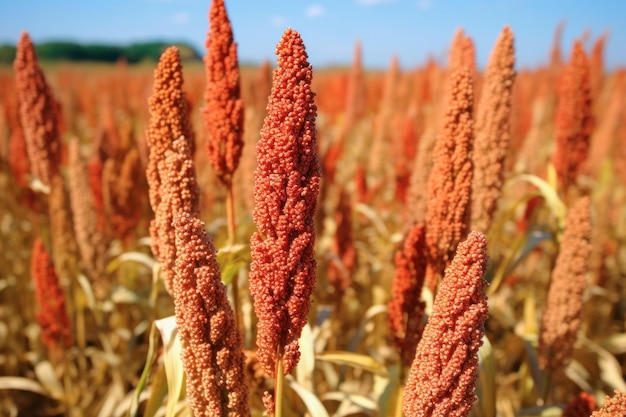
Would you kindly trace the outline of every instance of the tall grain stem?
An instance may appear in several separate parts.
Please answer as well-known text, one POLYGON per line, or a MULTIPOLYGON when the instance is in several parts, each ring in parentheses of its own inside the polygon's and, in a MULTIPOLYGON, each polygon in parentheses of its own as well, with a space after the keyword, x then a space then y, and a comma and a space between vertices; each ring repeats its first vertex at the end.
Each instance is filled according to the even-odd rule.
POLYGON ((227 215, 228 239, 228 245, 233 245, 236 239, 235 234, 236 223, 235 218, 235 209, 234 194, 232 182, 230 182, 227 187, 227 199, 226 203, 227 215))
POLYGON ((282 417, 283 391, 284 393, 284 373, 283 360, 281 352, 279 347, 277 355, 278 359, 276 363, 276 373, 275 396, 275 417, 282 417))
MULTIPOLYGON (((227 187, 227 197, 226 201, 227 215, 228 239, 228 247, 234 244, 236 240, 236 236, 235 232, 236 228, 234 195, 232 180, 227 187)), ((242 321, 239 298, 239 294, 238 275, 240 274, 235 273, 232 280, 233 309, 235 314, 235 320, 238 328, 242 330, 242 321)))

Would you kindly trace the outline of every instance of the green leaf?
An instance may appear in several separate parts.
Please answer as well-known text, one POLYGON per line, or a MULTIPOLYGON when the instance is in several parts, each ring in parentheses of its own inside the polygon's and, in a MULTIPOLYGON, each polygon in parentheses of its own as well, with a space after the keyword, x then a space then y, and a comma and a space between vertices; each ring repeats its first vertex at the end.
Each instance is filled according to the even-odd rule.
POLYGON ((519 235, 516 239, 509 256, 502 262, 498 266, 494 276, 487 290, 487 295, 490 296, 494 294, 507 276, 509 276, 512 272, 534 249, 538 247, 541 242, 552 239, 553 235, 540 230, 530 229, 526 233, 519 235))
POLYGON ((378 381, 377 382, 381 384, 385 384, 384 388, 378 397, 378 407, 381 416, 394 416, 401 415, 399 409, 402 405, 403 388, 402 381, 399 380, 402 367, 400 363, 389 368, 389 377, 388 379, 377 377, 378 381))
POLYGON ((149 397, 146 402, 145 409, 143 417, 155 417, 161 408, 162 408, 163 400, 167 395, 167 380, 164 367, 159 366, 152 375, 151 380, 149 397))
POLYGON ((533 380, 536 391, 540 393, 544 391, 544 387, 546 383, 544 376, 544 373, 540 370, 538 361, 536 345, 536 341, 532 340, 528 337, 522 336, 523 341, 527 356, 527 360, 526 362, 530 371, 531 376, 533 380))
POLYGON ((243 244, 233 244, 222 247, 218 251, 218 258, 221 257, 225 256, 227 254, 231 254, 235 255, 240 254, 246 250, 248 246, 243 244))
POLYGON ((230 262, 220 269, 222 269, 222 281, 225 285, 229 285, 232 281, 235 276, 241 269, 246 267, 248 263, 241 261, 237 262, 230 262))
POLYGON ((239 244, 232 245, 229 245, 219 250, 217 254, 217 262, 219 263, 222 275, 222 281, 225 285, 229 285, 240 270, 246 268, 250 261, 249 247, 247 245, 239 244))
POLYGON ((145 365, 139 380, 130 406, 129 415, 131 417, 136 417, 138 410, 140 396, 146 385, 152 369, 156 360, 157 354, 158 336, 156 324, 153 322, 150 329, 148 349, 145 365))
POLYGON ((384 366, 368 356, 351 352, 343 351, 334 351, 330 352, 324 352, 316 355, 316 359, 342 365, 346 365, 371 372, 383 376, 388 376, 388 371, 384 366))

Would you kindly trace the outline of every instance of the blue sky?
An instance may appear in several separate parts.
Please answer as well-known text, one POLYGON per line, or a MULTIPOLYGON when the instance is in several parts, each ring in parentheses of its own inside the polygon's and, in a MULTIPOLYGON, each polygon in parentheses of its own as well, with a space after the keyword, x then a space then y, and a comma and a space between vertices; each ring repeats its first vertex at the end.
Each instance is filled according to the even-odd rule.
MULTIPOLYGON (((398 56, 402 68, 411 68, 424 62, 429 53, 443 60, 456 28, 462 27, 476 44, 478 65, 484 67, 493 44, 504 24, 511 26, 515 34, 518 68, 536 66, 547 62, 555 28, 559 22, 565 21, 562 46, 568 56, 573 40, 589 31, 588 46, 605 31, 610 31, 605 56, 608 67, 626 66, 626 2, 619 0, 594 1, 582 0, 290 0, 225 0, 238 45, 240 61, 259 62, 266 58, 274 61, 274 48, 286 27, 292 27, 302 35, 313 66, 351 63, 354 44, 357 39, 362 43, 364 64, 369 67, 386 67, 394 54, 398 56)), ((16 42, 22 30, 27 30, 35 42, 54 39, 124 43, 153 39, 189 41, 202 53, 208 25, 207 17, 210 0, 2 0, 0 4, 0 42, 16 42)))

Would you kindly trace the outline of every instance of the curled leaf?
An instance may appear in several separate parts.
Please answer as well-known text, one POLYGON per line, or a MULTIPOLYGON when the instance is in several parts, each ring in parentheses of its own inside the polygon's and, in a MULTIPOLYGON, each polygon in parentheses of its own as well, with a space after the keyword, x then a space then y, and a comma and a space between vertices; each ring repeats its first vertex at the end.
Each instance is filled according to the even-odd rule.
POLYGON ((317 417, 330 417, 328 413, 321 402, 314 393, 301 386, 291 375, 287 375, 285 378, 288 384, 293 391, 296 392, 305 404, 311 415, 317 417))
POLYGON ((168 388, 168 396, 166 410, 166 417, 172 417, 176 415, 176 406, 183 390, 184 384, 184 373, 181 358, 181 345, 176 325, 175 316, 170 316, 156 321, 155 324, 160 333, 164 347, 164 360, 165 370, 168 388))
POLYGON ((324 352, 316 355, 316 359, 341 365, 345 365, 364 370, 383 376, 388 376, 388 372, 386 368, 369 356, 345 351, 335 351, 333 352, 324 352))

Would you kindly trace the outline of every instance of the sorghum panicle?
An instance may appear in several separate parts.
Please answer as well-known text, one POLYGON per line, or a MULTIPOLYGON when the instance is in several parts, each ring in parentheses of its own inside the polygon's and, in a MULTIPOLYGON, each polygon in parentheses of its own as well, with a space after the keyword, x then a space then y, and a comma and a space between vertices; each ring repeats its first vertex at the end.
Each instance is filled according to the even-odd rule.
POLYGON ((425 218, 426 234, 426 244, 428 249, 429 261, 436 275, 443 276, 444 269, 454 254, 458 243, 467 235, 469 224, 471 207, 470 202, 473 171, 471 157, 474 136, 472 115, 473 105, 473 82, 469 71, 465 68, 452 74, 448 86, 446 108, 442 130, 436 140, 433 158, 433 167, 429 176, 427 205, 425 218))
POLYGON ((475 400, 475 390, 478 373, 478 353, 484 333, 484 324, 488 315, 487 298, 484 291, 487 284, 484 278, 487 266, 486 239, 481 232, 472 232, 465 241, 459 245, 451 264, 447 269, 441 286, 434 301, 433 310, 419 342, 413 363, 408 377, 403 399, 403 411, 407 417, 434 417, 439 416, 466 417, 470 411, 475 400))
POLYGON ((250 415, 248 403, 248 388, 245 383, 243 346, 242 337, 236 325, 234 314, 227 297, 226 288, 221 279, 220 269, 216 259, 216 250, 201 221, 186 211, 181 210, 176 213, 173 224, 176 238, 176 276, 174 282, 174 296, 176 320, 182 347, 182 360, 186 376, 187 399, 196 417, 237 417, 250 415))
POLYGON ((71 348, 72 340, 70 321, 65 304, 65 296, 58 279, 52 260, 41 239, 36 239, 33 245, 31 259, 31 275, 34 282, 36 296, 40 309, 36 316, 41 328, 41 336, 42 340, 50 350, 71 348))
POLYGON ((275 365, 282 356, 285 374, 289 373, 299 359, 298 339, 310 309, 310 299, 316 278, 316 262, 314 256, 315 231, 313 222, 320 181, 320 167, 318 159, 315 122, 317 109, 314 103, 314 94, 311 90, 312 71, 301 36, 294 30, 287 28, 277 46, 278 65, 274 72, 273 85, 267 109, 267 114, 257 148, 258 165, 255 174, 255 200, 254 219, 258 230, 251 238, 252 260, 249 279, 256 314, 259 319, 257 341, 259 359, 268 375, 276 377, 275 365))
POLYGON ((21 121, 29 157, 32 174, 48 186, 52 177, 58 173, 61 154, 60 131, 60 105, 54 98, 51 90, 39 65, 34 45, 27 33, 23 32, 17 45, 16 56, 14 63, 17 93, 19 97, 21 121))
POLYGON ((50 186, 50 192, 48 200, 48 206, 51 240, 51 247, 56 271, 60 278, 65 280, 72 276, 76 271, 76 256, 78 251, 73 226, 73 219, 68 192, 62 177, 59 175, 53 177, 50 186))
POLYGON ((587 285, 585 275, 589 268, 588 263, 591 252, 591 235, 590 202, 588 197, 583 197, 577 201, 568 213, 565 230, 552 276, 542 320, 538 351, 539 365, 546 372, 553 373, 562 369, 570 356, 582 321, 583 295, 587 285))
POLYGON ((76 138, 69 143, 69 191, 74 223, 74 232, 83 267, 91 279, 97 295, 104 296, 107 290, 104 278, 106 259, 106 243, 102 234, 97 227, 97 214, 95 210, 93 195, 89 184, 87 164, 81 153, 81 146, 76 138))
POLYGON ((503 177, 510 136, 510 119, 513 83, 515 76, 514 64, 515 58, 513 33, 509 27, 505 27, 501 33, 495 45, 485 72, 483 90, 476 114, 475 135, 472 160, 474 165, 472 187, 471 229, 485 233, 489 230, 503 183, 503 177))
POLYGON ((401 248, 395 255, 395 271, 391 291, 391 298, 388 304, 389 325, 395 345, 399 351, 402 365, 408 367, 412 363, 417 345, 421 337, 423 328, 421 322, 424 314, 425 304, 421 299, 421 294, 426 272, 426 262, 425 229, 423 224, 415 224, 409 230, 401 248))
POLYGON ((209 15, 210 29, 206 43, 207 53, 204 59, 207 81, 207 85, 205 94, 206 106, 202 111, 206 127, 208 131, 207 150, 209 160, 221 182, 228 186, 231 184, 233 175, 239 163, 243 147, 244 103, 240 96, 240 76, 237 55, 237 45, 234 41, 232 29, 223 0, 212 0, 209 15))
POLYGON ((459 28, 455 33, 448 56, 448 69, 451 74, 462 68, 467 68, 473 76, 476 69, 475 56, 475 47, 472 39, 466 35, 463 29, 459 28))
POLYGON ((331 259, 329 265, 327 276, 328 281, 334 289, 336 300, 341 300, 343 295, 350 285, 352 274, 356 266, 357 256, 357 252, 354 243, 352 212, 352 207, 350 196, 343 187, 340 192, 338 204, 335 211, 336 231, 333 238, 331 246, 331 250, 337 259, 331 259))
MULTIPOLYGON (((183 79, 182 66, 179 52, 176 47, 169 47, 161 56, 154 74, 154 81, 153 92, 149 100, 150 120, 146 137, 149 150, 149 155, 146 175, 149 187, 149 194, 150 204, 155 215, 150 224, 151 246, 153 252, 161 265, 162 276, 166 288, 171 294, 173 289, 174 267, 176 253, 174 231, 171 223, 174 214, 163 200, 169 193, 164 189, 165 177, 164 179, 166 153, 173 150, 173 142, 182 137, 187 141, 186 146, 190 153, 193 148, 194 138, 189 119, 188 106, 183 89, 183 79)), ((196 214, 199 208, 195 207, 189 209, 192 214, 196 214)))
POLYGON ((564 68, 559 80, 558 93, 558 100, 555 112, 555 134, 556 148, 552 159, 556 170, 558 181, 563 191, 576 184, 577 178, 587 157, 590 137, 594 127, 594 119, 592 111, 589 65, 588 59, 580 41, 575 41, 570 61, 564 68))
POLYGON ((595 397, 591 394, 586 392, 581 392, 572 400, 568 403, 561 416, 562 417, 589 417, 596 408, 597 405, 595 397))
POLYGON ((161 193, 160 188, 162 180, 159 175, 158 164, 164 160, 166 151, 171 149, 172 142, 182 136, 189 142, 189 146, 193 150, 194 137, 187 108, 188 104, 183 89, 183 78, 182 65, 178 48, 170 47, 164 51, 154 72, 153 92, 148 101, 150 114, 149 125, 146 135, 147 144, 149 149, 149 155, 146 173, 148 181, 150 204, 155 212, 161 200, 161 193))
POLYGON ((104 193, 103 205, 110 223, 113 235, 123 241, 127 241, 140 221, 143 213, 142 208, 142 197, 144 197, 141 178, 142 170, 139 158, 139 152, 135 149, 129 149, 121 163, 111 158, 105 162, 102 178, 104 193))
POLYGON ((626 392, 622 392, 614 391, 613 397, 605 396, 604 404, 601 409, 592 413, 590 417, 611 417, 626 416, 626 392))

